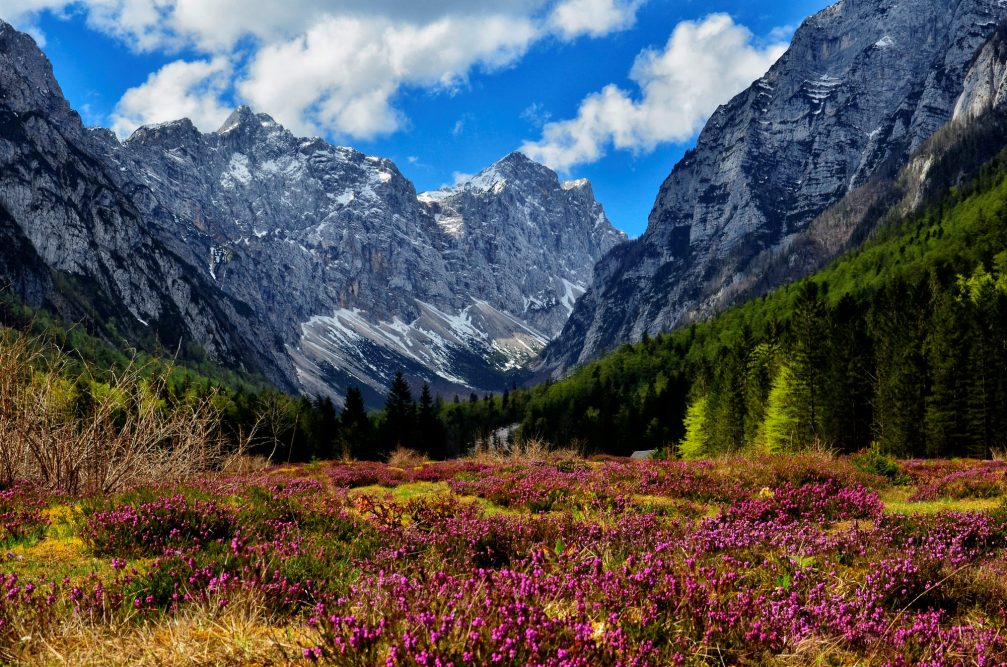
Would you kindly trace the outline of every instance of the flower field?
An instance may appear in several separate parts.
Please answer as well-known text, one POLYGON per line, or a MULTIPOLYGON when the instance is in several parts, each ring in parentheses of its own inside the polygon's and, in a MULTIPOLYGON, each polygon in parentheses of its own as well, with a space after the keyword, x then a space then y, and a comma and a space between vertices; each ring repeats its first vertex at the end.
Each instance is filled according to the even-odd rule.
POLYGON ((21 485, 0 494, 0 661, 24 664, 104 664, 565 665, 1007 665, 1007 509, 1007 463, 972 461, 904 461, 881 477, 863 459, 811 455, 722 459, 709 462, 643 462, 620 459, 466 460, 398 468, 376 463, 331 463, 281 467, 240 476, 206 479, 185 487, 143 487, 112 497, 63 497, 21 485))

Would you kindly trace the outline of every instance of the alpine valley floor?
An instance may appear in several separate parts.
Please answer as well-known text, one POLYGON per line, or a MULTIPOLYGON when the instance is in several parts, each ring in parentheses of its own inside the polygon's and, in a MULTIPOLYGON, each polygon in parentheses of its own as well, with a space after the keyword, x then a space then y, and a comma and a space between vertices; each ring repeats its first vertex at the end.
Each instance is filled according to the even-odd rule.
POLYGON ((0 643, 3 661, 18 664, 219 665, 223 664, 442 665, 992 665, 1007 662, 1007 559, 1007 462, 893 460, 874 454, 836 458, 822 454, 680 462, 552 456, 471 459, 442 463, 331 463, 267 468, 178 487, 149 486, 103 498, 55 495, 22 485, 1 493, 3 543, 0 643))

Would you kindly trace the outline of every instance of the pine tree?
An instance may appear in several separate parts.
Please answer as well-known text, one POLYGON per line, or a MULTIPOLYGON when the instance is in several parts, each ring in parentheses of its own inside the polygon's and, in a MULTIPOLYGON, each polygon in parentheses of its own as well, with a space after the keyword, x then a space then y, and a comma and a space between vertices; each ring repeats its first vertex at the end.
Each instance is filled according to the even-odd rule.
POLYGON ((903 283, 887 288, 874 300, 869 316, 871 332, 875 342, 876 362, 874 400, 875 431, 883 452, 901 457, 919 456, 923 454, 920 445, 924 442, 925 402, 927 374, 922 353, 923 343, 920 300, 917 294, 903 283))
POLYGON ((709 434, 708 401, 707 396, 703 395, 694 400, 687 409, 685 420, 685 435, 679 446, 679 455, 685 459, 699 459, 710 455, 709 445, 710 441, 709 434))
POLYGON ((381 430, 380 445, 380 454, 386 456, 399 447, 409 447, 414 445, 416 433, 416 410, 410 387, 400 371, 392 381, 386 400, 381 430))
POLYGON ((338 440, 340 435, 339 430, 339 421, 336 409, 331 397, 327 396, 316 399, 314 406, 315 421, 312 436, 312 457, 318 459, 331 459, 335 454, 338 440))
POLYGON ((795 439, 806 445, 822 437, 822 400, 825 368, 830 340, 830 329, 823 297, 816 282, 806 281, 800 286, 791 327, 792 346, 788 356, 795 397, 800 414, 795 439))
POLYGON ((440 406, 434 399, 428 384, 424 382, 419 401, 417 415, 417 448, 429 458, 435 460, 442 460, 447 457, 446 446, 446 430, 440 418, 440 406))
POLYGON ((347 389, 343 411, 341 415, 341 431, 344 453, 349 453, 354 459, 363 460, 373 460, 378 458, 374 443, 373 426, 366 410, 362 392, 358 387, 351 386, 347 389))
POLYGON ((779 368, 768 396, 764 419, 756 442, 757 448, 770 453, 777 453, 796 450, 807 444, 807 407, 804 401, 804 392, 789 365, 785 364, 779 368))
POLYGON ((720 349, 718 356, 721 361, 712 383, 707 410, 710 416, 709 437, 709 448, 714 452, 719 453, 739 450, 744 444, 744 433, 746 408, 744 391, 745 357, 747 351, 742 344, 720 349))
POLYGON ((961 419, 966 410, 963 400, 963 392, 960 383, 964 366, 962 338, 962 326, 965 321, 960 304, 940 283, 936 275, 930 277, 931 313, 925 348, 931 377, 929 393, 926 398, 925 413, 926 455, 931 456, 952 456, 962 445, 963 425, 961 419))
POLYGON ((872 389, 869 377, 873 356, 870 339, 867 335, 862 306, 848 295, 843 297, 829 315, 831 343, 828 347, 828 355, 825 361, 825 376, 821 401, 823 438, 845 452, 853 452, 869 447, 873 438, 872 427, 872 389))

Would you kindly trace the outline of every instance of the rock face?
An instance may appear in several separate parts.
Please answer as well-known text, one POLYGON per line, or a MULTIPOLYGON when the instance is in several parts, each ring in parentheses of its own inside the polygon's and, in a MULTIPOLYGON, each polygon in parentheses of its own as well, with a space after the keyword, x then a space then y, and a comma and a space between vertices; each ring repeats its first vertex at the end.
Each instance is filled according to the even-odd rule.
MULTIPOLYGON (((993 104, 1003 92, 1003 47, 989 47, 986 59, 981 52, 1007 16, 1007 4, 998 0, 844 0, 806 20, 796 33, 790 49, 767 74, 715 113, 700 135, 696 148, 688 152, 661 187, 644 236, 614 249, 597 266, 592 287, 578 303, 565 328, 537 362, 539 370, 559 374, 617 346, 706 317, 748 293, 738 286, 759 282, 764 290, 774 286, 753 276, 772 254, 776 265, 812 266, 798 255, 807 247, 795 242, 807 232, 811 223, 853 191, 868 187, 877 179, 892 179, 926 140, 955 116, 993 104)), ((779 281, 799 277, 792 271, 779 271, 779 281)), ((844 248, 843 242, 833 244, 832 256, 844 248)))
POLYGON ((131 338, 157 337, 165 344, 195 343, 217 361, 261 372, 283 388, 340 398, 347 384, 360 384, 374 403, 398 369, 444 392, 501 389, 505 374, 533 357, 561 328, 577 297, 588 287, 594 262, 625 238, 611 226, 586 182, 561 183, 554 173, 518 154, 510 155, 465 184, 420 196, 390 161, 311 139, 297 138, 267 116, 241 107, 214 133, 202 134, 187 120, 142 128, 122 144, 106 129, 85 130, 61 94, 48 62, 30 39, 2 23, 0 39, 0 230, 12 239, 0 249, 0 269, 21 294, 70 315, 89 315, 92 301, 131 338), (55 274, 82 289, 70 294, 54 285, 55 274))
POLYGON ((198 340, 205 350, 223 363, 246 366, 268 373, 274 370, 256 362, 255 345, 237 327, 237 304, 209 284, 168 247, 149 232, 132 200, 118 187, 108 166, 91 149, 91 143, 78 115, 69 108, 48 64, 31 39, 0 21, 0 237, 0 280, 32 304, 49 306, 68 318, 101 323, 114 322, 119 332, 135 339, 157 336, 166 341, 198 340))

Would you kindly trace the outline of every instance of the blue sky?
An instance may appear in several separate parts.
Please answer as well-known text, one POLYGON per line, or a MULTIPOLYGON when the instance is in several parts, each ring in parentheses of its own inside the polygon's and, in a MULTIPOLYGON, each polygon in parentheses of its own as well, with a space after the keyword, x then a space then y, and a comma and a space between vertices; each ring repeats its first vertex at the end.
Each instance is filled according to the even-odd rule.
POLYGON ((208 131, 229 108, 243 101, 276 117, 298 133, 319 134, 336 143, 393 159, 420 191, 451 183, 520 148, 571 178, 588 177, 613 222, 634 237, 641 233, 661 182, 695 138, 695 131, 714 108, 755 78, 778 56, 799 21, 829 4, 823 0, 790 0, 774 3, 727 0, 515 0, 487 3, 470 0, 286 0, 143 0, 0 0, 0 15, 39 37, 69 100, 88 123, 113 127, 123 136, 138 124, 189 115, 208 131), (281 4, 289 11, 271 18, 281 4))

